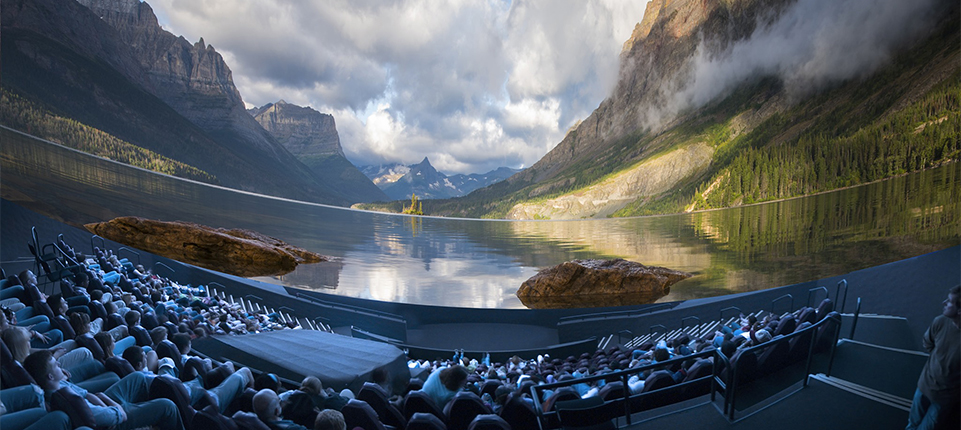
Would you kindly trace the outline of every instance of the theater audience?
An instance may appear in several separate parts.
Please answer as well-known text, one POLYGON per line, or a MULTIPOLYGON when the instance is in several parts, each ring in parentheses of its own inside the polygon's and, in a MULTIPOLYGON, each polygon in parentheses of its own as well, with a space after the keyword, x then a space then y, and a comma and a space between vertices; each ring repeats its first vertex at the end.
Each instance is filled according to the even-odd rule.
POLYGON ((103 392, 93 393, 69 382, 63 371, 51 352, 46 350, 42 350, 33 353, 25 359, 24 367, 48 397, 66 387, 73 394, 85 400, 86 405, 98 427, 111 427, 118 430, 138 428, 155 425, 165 429, 184 429, 178 409, 172 401, 164 398, 148 400, 148 384, 145 374, 138 372, 131 373, 112 385, 103 392))

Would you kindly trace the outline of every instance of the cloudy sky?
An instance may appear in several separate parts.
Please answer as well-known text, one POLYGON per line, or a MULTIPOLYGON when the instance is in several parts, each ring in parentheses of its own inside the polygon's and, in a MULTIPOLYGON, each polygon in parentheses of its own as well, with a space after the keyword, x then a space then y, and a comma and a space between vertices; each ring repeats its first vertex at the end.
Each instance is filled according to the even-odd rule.
POLYGON ((193 42, 202 37, 222 54, 248 107, 284 100, 334 115, 347 158, 359 165, 399 162, 411 165, 428 156, 435 167, 446 173, 481 173, 500 166, 529 167, 553 147, 576 121, 585 118, 608 94, 616 79, 620 49, 643 16, 646 0, 536 0, 532 1, 460 0, 357 1, 349 0, 149 0, 164 28, 193 42))

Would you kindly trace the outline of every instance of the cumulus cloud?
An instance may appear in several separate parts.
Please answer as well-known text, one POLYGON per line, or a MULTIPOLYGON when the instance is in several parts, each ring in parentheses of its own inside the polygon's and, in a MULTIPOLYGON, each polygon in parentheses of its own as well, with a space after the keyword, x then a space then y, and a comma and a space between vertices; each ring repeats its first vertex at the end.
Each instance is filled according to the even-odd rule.
POLYGON ((675 83, 676 92, 666 97, 666 104, 649 109, 646 117, 649 126, 656 128, 662 120, 671 118, 682 110, 701 106, 729 92, 738 85, 761 76, 776 76, 782 80, 789 96, 796 97, 809 94, 833 83, 868 75, 889 61, 894 52, 914 41, 931 29, 945 2, 941 0, 798 0, 775 19, 761 17, 756 31, 748 38, 719 51, 713 47, 720 45, 712 40, 703 40, 691 62, 691 73, 685 81, 675 83))
POLYGON ((608 94, 616 81, 620 47, 643 16, 645 2, 626 0, 527 0, 510 2, 497 0, 315 1, 283 0, 236 1, 232 0, 148 0, 166 29, 194 41, 202 37, 224 55, 245 102, 258 106, 281 99, 334 114, 347 158, 360 165, 387 162, 417 163, 426 155, 438 169, 448 173, 482 172, 501 166, 519 167, 533 164, 559 141, 574 122, 587 116, 608 94))

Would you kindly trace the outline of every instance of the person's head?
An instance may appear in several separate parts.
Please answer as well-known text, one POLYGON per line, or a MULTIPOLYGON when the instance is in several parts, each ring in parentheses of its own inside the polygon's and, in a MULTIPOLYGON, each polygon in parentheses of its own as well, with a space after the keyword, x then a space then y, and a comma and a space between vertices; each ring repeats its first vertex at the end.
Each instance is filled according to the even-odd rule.
POLYGON ((145 366, 146 358, 145 354, 142 348, 138 346, 134 345, 129 347, 124 350, 122 354, 122 358, 129 362, 133 368, 133 369, 138 371, 143 370, 145 366))
POLYGON ((308 376, 303 380, 299 390, 303 391, 309 394, 315 395, 319 395, 323 393, 323 385, 321 381, 317 377, 313 376, 308 376))
POLYGON ((767 329, 761 329, 763 330, 759 330, 754 334, 758 341, 757 344, 759 344, 764 343, 769 341, 773 338, 772 337, 770 333, 767 329))
POLYGON ((37 285, 37 278, 35 274, 30 270, 25 270, 19 273, 18 278, 22 285, 26 286, 33 285, 37 285))
POLYGON ((2 319, 3 323, 2 328, 4 328, 8 325, 12 326, 17 324, 16 313, 11 309, 4 306, 0 306, 0 310, 2 310, 2 319))
POLYGON ((276 421, 281 415, 282 410, 280 400, 276 392, 270 389, 265 388, 258 391, 254 396, 252 400, 253 411, 262 421, 276 421))
POLYGON ((24 368, 41 388, 46 391, 54 391, 60 388, 60 381, 66 379, 62 369, 50 350, 39 350, 26 357, 22 364, 24 368))
POLYGON ((48 297, 47 301, 49 305, 55 316, 59 316, 61 315, 65 316, 69 307, 67 303, 63 298, 61 294, 58 293, 48 297))
POLYGON ((279 379, 275 374, 269 373, 264 372, 255 378, 254 384, 254 388, 258 390, 267 389, 277 392, 281 389, 279 379))
POLYGON ((69 315, 69 322, 71 326, 77 335, 84 335, 90 331, 90 318, 88 314, 81 312, 75 312, 69 315))
POLYGON ((961 305, 959 305, 959 301, 961 301, 961 283, 949 289, 948 296, 943 302, 943 315, 953 319, 957 322, 961 316, 961 305))
POLYGON ((22 363, 25 358, 30 354, 30 334, 29 330, 23 327, 15 326, 10 326, 1 333, 2 340, 7 346, 13 356, 14 359, 22 363))
POLYGON ((439 376, 442 385, 451 391, 459 391, 465 386, 467 379, 468 373, 465 367, 459 365, 455 365, 444 369, 439 372, 441 372, 439 376))
POLYGON ((140 312, 133 309, 129 309, 124 315, 124 319, 128 326, 132 326, 139 325, 141 316, 140 312))
POLYGON ((150 330, 149 333, 151 338, 151 342, 156 345, 163 341, 167 339, 167 334, 168 332, 165 326, 157 326, 150 330))
POLYGON ((346 424, 345 419, 342 413, 336 410, 330 409, 324 409, 318 413, 314 423, 313 430, 346 430, 346 424))
POLYGON ((731 358, 737 349, 737 345, 733 341, 729 340, 722 341, 720 348, 721 352, 728 358, 731 358))
POLYGON ((109 333, 102 331, 93 336, 94 338, 100 346, 105 353, 106 357, 112 357, 115 346, 115 342, 113 338, 109 333))
POLYGON ((113 301, 106 301, 104 304, 105 311, 109 314, 119 313, 119 310, 116 305, 113 301))
POLYGON ((92 301, 101 301, 103 297, 103 291, 98 289, 91 289, 89 292, 91 302, 92 301))
POLYGON ((666 361, 670 359, 670 355, 669 351, 665 348, 655 348, 653 352, 653 357, 655 362, 661 362, 666 361))
POLYGON ((85 288, 89 285, 89 278, 86 272, 80 271, 74 275, 74 283, 78 286, 85 288))
POLYGON ((191 346, 191 339, 189 334, 185 333, 177 333, 172 336, 172 341, 176 346, 181 353, 182 354, 186 354, 190 352, 191 346))

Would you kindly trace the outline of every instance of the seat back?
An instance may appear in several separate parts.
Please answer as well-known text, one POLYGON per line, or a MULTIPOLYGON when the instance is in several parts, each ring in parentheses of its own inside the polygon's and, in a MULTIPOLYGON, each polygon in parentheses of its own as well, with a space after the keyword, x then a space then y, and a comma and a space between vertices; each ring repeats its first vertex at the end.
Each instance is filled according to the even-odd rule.
POLYGON ((508 395, 499 415, 514 429, 535 429, 539 428, 538 418, 531 404, 524 400, 521 394, 516 393, 512 393, 508 395))
POLYGON ((352 429, 359 427, 364 430, 385 430, 384 426, 379 420, 375 411, 365 401, 354 399, 350 399, 347 404, 343 407, 341 411, 344 416, 347 428, 352 429))
POLYGON ((0 342, 0 382, 3 388, 9 388, 31 384, 35 383, 32 377, 26 371, 18 361, 14 360, 11 352, 4 342, 0 342))
POLYGON ((600 389, 597 395, 599 397, 606 401, 624 398, 625 394, 625 389, 623 381, 614 381, 606 384, 600 389))
POLYGON ((170 400, 177 406, 181 420, 185 428, 189 427, 193 420, 196 412, 190 404, 190 393, 181 381, 168 375, 160 375, 153 378, 149 385, 148 395, 149 399, 165 398, 170 400))
POLYGON ((766 375, 777 371, 783 368, 787 365, 790 355, 790 346, 789 341, 782 341, 770 345, 761 352, 758 358, 758 366, 760 373, 766 375))
POLYGON ((406 418, 389 402, 387 393, 380 385, 370 382, 365 382, 363 386, 356 396, 357 399, 367 402, 374 410, 377 414, 381 422, 399 429, 406 429, 406 418))
POLYGON ((542 409, 543 411, 548 412, 553 411, 555 403, 559 401, 572 400, 580 399, 580 396, 574 388, 568 386, 559 388, 553 393, 543 402, 542 409))
POLYGON ((493 414, 479 414, 470 423, 467 430, 510 430, 513 428, 504 419, 497 415, 493 414))
POLYGON ((448 430, 467 430, 472 420, 478 415, 492 413, 489 407, 475 394, 469 391, 460 391, 454 397, 446 406, 444 411, 448 418, 448 430))
POLYGON ((418 412, 413 414, 407 424, 407 430, 447 430, 446 426, 442 420, 431 413, 418 412))
POLYGON ((772 336, 785 335, 791 334, 796 328, 797 324, 797 320, 792 316, 788 316, 780 320, 776 328, 772 334, 772 336))
POLYGON ((558 402, 556 406, 559 418, 562 428, 567 429, 616 429, 613 418, 622 414, 624 410, 619 406, 613 403, 607 403, 598 396, 582 399, 558 402))
POLYGON ((818 322, 825 318, 828 314, 832 312, 834 307, 833 303, 830 298, 825 298, 819 305, 817 309, 816 316, 816 322, 818 322))
POLYGON ((658 370, 651 373, 651 375, 646 378, 644 387, 641 392, 649 392, 668 387, 675 384, 672 373, 665 370, 658 370))
POLYGON ((442 409, 440 409, 429 395, 422 391, 411 391, 405 396, 403 405, 405 418, 409 420, 414 414, 419 412, 432 414, 437 417, 446 424, 448 420, 442 409))

